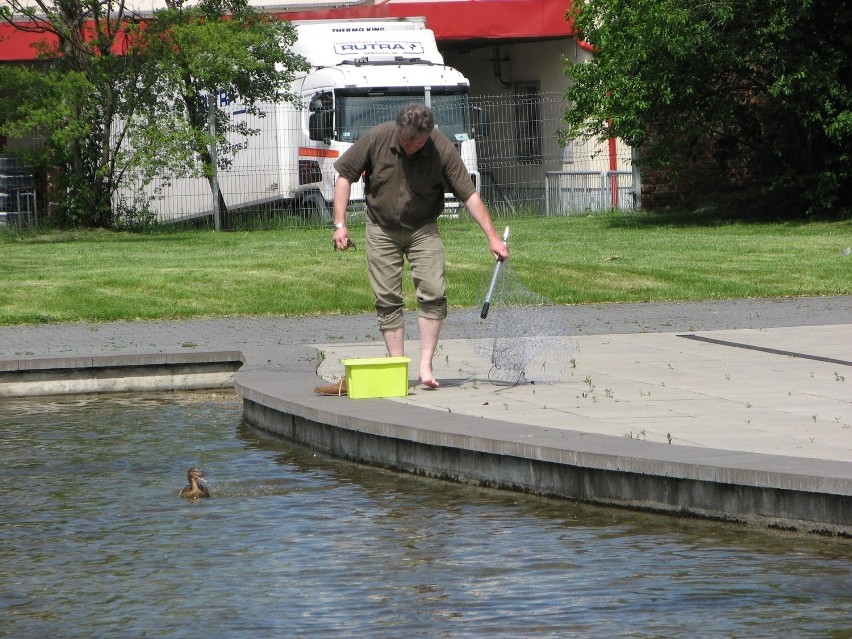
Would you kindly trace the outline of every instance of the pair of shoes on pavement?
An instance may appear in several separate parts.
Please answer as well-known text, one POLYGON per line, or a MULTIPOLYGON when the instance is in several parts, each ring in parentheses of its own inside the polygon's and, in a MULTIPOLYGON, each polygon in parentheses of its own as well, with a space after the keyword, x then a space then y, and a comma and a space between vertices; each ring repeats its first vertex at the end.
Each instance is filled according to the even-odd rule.
POLYGON ((333 396, 347 396, 347 387, 346 378, 344 377, 337 382, 327 385, 322 385, 315 387, 315 392, 320 395, 333 396))

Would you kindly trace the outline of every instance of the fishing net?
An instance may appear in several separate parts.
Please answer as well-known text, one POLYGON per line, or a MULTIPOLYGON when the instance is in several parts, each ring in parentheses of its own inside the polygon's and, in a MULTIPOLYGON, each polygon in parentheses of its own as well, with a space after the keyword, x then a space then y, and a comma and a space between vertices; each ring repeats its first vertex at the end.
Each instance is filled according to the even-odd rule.
POLYGON ((483 299, 488 299, 488 290, 492 293, 485 318, 478 312, 469 317, 469 335, 481 336, 468 342, 472 351, 491 365, 482 375, 494 383, 512 384, 527 383, 554 383, 570 377, 574 350, 573 341, 565 333, 564 326, 554 325, 553 303, 545 297, 527 288, 513 271, 510 259, 500 265, 495 274, 482 284, 483 299))

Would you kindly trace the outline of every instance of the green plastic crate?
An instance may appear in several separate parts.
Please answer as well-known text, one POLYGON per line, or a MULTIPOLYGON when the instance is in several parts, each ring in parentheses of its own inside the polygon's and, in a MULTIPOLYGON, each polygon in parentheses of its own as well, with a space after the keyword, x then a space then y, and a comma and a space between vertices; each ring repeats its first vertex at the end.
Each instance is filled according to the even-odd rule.
POLYGON ((345 359, 340 362, 345 366, 348 397, 354 399, 401 397, 408 396, 408 365, 411 359, 407 357, 387 357, 379 358, 345 359))

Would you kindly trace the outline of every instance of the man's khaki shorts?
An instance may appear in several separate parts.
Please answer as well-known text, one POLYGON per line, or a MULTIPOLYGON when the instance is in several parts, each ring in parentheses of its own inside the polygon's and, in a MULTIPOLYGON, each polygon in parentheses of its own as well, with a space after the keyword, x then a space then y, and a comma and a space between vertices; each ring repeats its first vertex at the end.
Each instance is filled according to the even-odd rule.
POLYGON ((374 294, 379 326, 381 330, 398 328, 404 326, 402 286, 404 260, 407 259, 411 267, 420 317, 443 320, 447 315, 447 308, 443 243, 436 223, 427 224, 417 229, 387 229, 368 221, 366 229, 366 247, 369 277, 374 294))

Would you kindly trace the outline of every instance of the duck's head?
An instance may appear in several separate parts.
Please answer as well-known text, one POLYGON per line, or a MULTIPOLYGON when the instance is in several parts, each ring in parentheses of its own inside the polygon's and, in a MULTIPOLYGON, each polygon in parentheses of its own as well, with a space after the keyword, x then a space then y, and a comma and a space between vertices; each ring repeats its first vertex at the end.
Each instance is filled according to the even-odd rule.
POLYGON ((207 479, 203 472, 200 468, 196 467, 190 467, 187 472, 187 477, 190 482, 194 479, 201 482, 207 483, 207 479))

